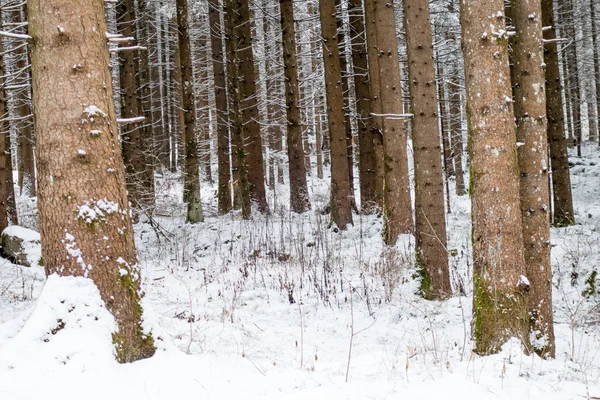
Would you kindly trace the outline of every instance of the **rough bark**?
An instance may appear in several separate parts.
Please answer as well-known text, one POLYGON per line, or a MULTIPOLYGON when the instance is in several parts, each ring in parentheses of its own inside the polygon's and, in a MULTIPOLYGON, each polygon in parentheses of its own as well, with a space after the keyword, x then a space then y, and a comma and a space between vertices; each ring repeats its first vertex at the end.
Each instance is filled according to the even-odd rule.
POLYGON ((375 193, 376 171, 375 150, 373 140, 373 130, 370 117, 371 109, 371 94, 368 65, 364 14, 361 0, 350 0, 348 3, 351 32, 352 59, 354 70, 354 85, 356 93, 356 100, 358 135, 361 211, 365 214, 370 214, 376 211, 375 193))
POLYGON ((230 182, 231 178, 230 167, 230 154, 229 135, 228 124, 229 126, 227 101, 225 67, 225 60, 223 50, 223 34, 220 11, 222 10, 222 3, 218 0, 209 0, 209 18, 211 37, 211 50, 213 66, 213 74, 215 95, 217 128, 216 133, 217 137, 218 179, 218 209, 220 214, 225 214, 231 211, 232 207, 230 182))
POLYGON ((198 148, 196 134, 196 113, 190 39, 189 33, 187 0, 176 0, 177 11, 178 37, 181 73, 182 95, 182 107, 184 115, 184 122, 183 137, 185 162, 184 163, 184 188, 183 199, 187 206, 186 222, 195 223, 203 221, 203 214, 200 193, 200 186, 199 165, 198 148))
POLYGON ((462 133, 462 120, 460 103, 461 101, 460 87, 458 81, 454 75, 449 81, 448 88, 449 116, 449 133, 451 136, 452 153, 454 161, 454 165, 456 181, 456 195, 461 196, 467 194, 465 186, 464 175, 463 162, 462 160, 464 152, 462 133))
POLYGON ((548 181, 549 177, 546 110, 545 75, 543 59, 541 0, 522 1, 511 0, 513 22, 516 32, 513 43, 514 75, 514 92, 517 142, 522 143, 517 151, 520 174, 520 193, 524 254, 528 279, 530 283, 529 300, 529 313, 530 331, 535 340, 530 344, 542 357, 555 357, 555 352, 552 307, 552 272, 550 260, 550 199, 548 181))
POLYGON ((574 216, 567 145, 564 132, 564 116, 562 102, 558 52, 556 42, 552 41, 556 38, 553 4, 553 0, 542 0, 542 10, 543 26, 551 28, 544 30, 544 38, 548 40, 545 44, 544 60, 546 65, 546 112, 548 128, 548 135, 552 171, 553 213, 553 222, 555 226, 566 226, 574 224, 574 216))
POLYGON ((376 20, 374 14, 375 0, 364 0, 365 14, 365 24, 369 73, 370 88, 371 112, 370 124, 375 156, 375 204, 379 210, 383 210, 384 186, 384 171, 383 126, 382 109, 379 70, 379 53, 377 45, 377 33, 376 20))
POLYGON ((232 3, 233 9, 227 11, 233 13, 235 17, 234 22, 236 49, 236 66, 239 76, 237 81, 240 94, 240 102, 244 143, 244 147, 248 154, 247 167, 251 197, 260 212, 268 212, 268 207, 266 199, 262 142, 257 101, 257 93, 255 67, 253 54, 250 21, 250 13, 248 0, 237 0, 232 3))
POLYGON ((424 298, 437 299, 449 297, 452 293, 449 276, 446 231, 440 136, 438 125, 438 109, 432 35, 428 0, 404 0, 404 16, 407 45, 409 87, 411 103, 414 116, 412 120, 412 134, 414 153, 415 175, 415 230, 417 258, 417 266, 421 273, 421 291, 424 298))
POLYGON ((498 352, 502 344, 511 337, 518 337, 524 344, 528 344, 528 306, 523 277, 526 273, 523 249, 519 195, 519 177, 509 63, 503 0, 461 0, 461 20, 467 96, 467 109, 469 133, 469 151, 471 156, 472 234, 473 249, 474 317, 473 333, 477 354, 489 354, 498 352))
POLYGON ((353 224, 351 202, 351 193, 348 167, 345 125, 344 121, 342 79, 339 52, 339 45, 337 35, 337 27, 335 5, 334 1, 320 1, 319 5, 321 25, 321 32, 323 43, 323 53, 326 91, 327 113, 329 132, 329 139, 331 154, 331 197, 330 201, 331 219, 340 229, 345 230, 349 224, 353 224))
POLYGON ((310 207, 306 176, 306 165, 302 138, 300 101, 298 79, 298 61, 296 53, 296 40, 294 22, 293 0, 280 0, 280 18, 283 42, 283 57, 285 84, 287 128, 287 145, 290 191, 290 207, 293 212, 300 213, 307 211, 310 207))
POLYGON ((118 362, 129 362, 148 357, 155 353, 153 337, 144 333, 141 325, 142 317, 139 268, 137 266, 133 232, 129 212, 122 159, 117 130, 105 33, 107 29, 104 13, 104 0, 77 2, 66 0, 30 0, 28 6, 33 84, 33 105, 36 118, 37 155, 40 174, 38 204, 39 209, 43 260, 48 274, 87 276, 94 281, 109 311, 114 315, 118 328, 113 336, 118 362))
POLYGON ((237 4, 236 0, 225 0, 224 4, 226 12, 224 24, 226 29, 227 88, 228 86, 230 131, 231 141, 233 185, 234 195, 234 209, 241 208, 242 218, 247 219, 251 218, 250 186, 247 165, 247 154, 244 147, 245 133, 241 111, 241 94, 238 84, 240 77, 238 65, 239 52, 237 52, 238 44, 236 31, 237 19, 236 15, 234 11, 237 4))
POLYGON ((380 91, 383 119, 382 124, 384 156, 384 220, 385 226, 384 239, 387 244, 394 245, 400 234, 411 234, 414 229, 408 169, 407 138, 403 118, 403 105, 401 89, 401 82, 394 8, 393 2, 380 3, 374 2, 374 15, 376 32, 379 69, 380 91))

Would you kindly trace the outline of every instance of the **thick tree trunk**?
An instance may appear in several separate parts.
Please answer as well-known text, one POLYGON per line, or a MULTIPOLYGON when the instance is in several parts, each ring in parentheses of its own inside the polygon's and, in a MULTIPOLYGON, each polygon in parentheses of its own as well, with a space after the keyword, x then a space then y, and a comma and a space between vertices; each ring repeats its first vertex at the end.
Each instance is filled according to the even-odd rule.
POLYGON ((104 0, 77 2, 66 0, 29 0, 28 4, 33 84, 33 102, 36 119, 37 154, 40 174, 38 205, 39 209, 43 259, 48 274, 86 276, 94 280, 109 311, 114 315, 118 328, 113 336, 118 362, 129 362, 148 357, 154 354, 155 349, 152 337, 144 333, 141 325, 142 313, 140 302, 139 269, 137 265, 133 231, 130 218, 114 108, 105 33, 107 29, 104 13, 104 0))
POLYGON ((377 30, 376 21, 374 13, 375 0, 364 0, 365 12, 365 24, 369 72, 370 87, 371 113, 370 124, 375 156, 375 186, 374 193, 376 206, 379 210, 383 210, 384 188, 384 167, 383 130, 382 106, 381 97, 381 89, 379 73, 379 52, 377 42, 377 30))
POLYGON ((408 169, 407 138, 403 118, 403 105, 401 89, 401 82, 394 8, 393 2, 381 3, 374 2, 374 15, 376 31, 379 68, 380 91, 383 119, 382 125, 383 129, 384 165, 384 218, 385 228, 384 239, 387 244, 394 245, 399 235, 413 233, 414 229, 408 169))
POLYGON ((185 155, 184 170, 184 190, 183 199, 187 206, 187 212, 186 221, 190 223, 196 223, 204 220, 200 195, 200 183, 198 149, 196 134, 196 110, 195 103, 190 39, 189 35, 188 14, 187 0, 177 0, 176 4, 177 8, 178 39, 180 59, 182 91, 182 102, 181 106, 184 114, 184 120, 183 139, 185 155))
POLYGON ((543 26, 551 28, 544 30, 544 37, 547 41, 545 45, 546 83, 546 113, 548 124, 548 136, 552 171, 553 199, 553 223, 557 226, 566 226, 574 224, 574 216, 569 167, 567 145, 564 133, 564 118, 561 91, 561 84, 559 68, 559 61, 556 42, 556 34, 554 21, 553 0, 542 0, 542 8, 543 26))
POLYGON ((225 214, 231 211, 232 207, 231 196, 230 149, 228 124, 229 126, 227 101, 225 67, 225 60, 223 50, 223 32, 220 12, 222 9, 222 4, 220 0, 209 0, 209 18, 211 37, 211 43, 216 109, 217 131, 216 129, 218 153, 217 151, 218 163, 218 209, 220 214, 225 214))
POLYGON ((356 93, 356 99, 359 153, 359 168, 361 211, 365 214, 370 214, 376 211, 375 193, 376 176, 376 167, 375 152, 373 140, 373 130, 370 117, 371 109, 371 93, 369 77, 370 77, 368 64, 364 16, 361 0, 350 0, 348 4, 351 30, 352 59, 354 70, 354 85, 356 93))
POLYGON ((269 212, 266 198, 262 142, 257 101, 256 79, 250 25, 250 13, 248 0, 236 0, 231 11, 235 16, 235 36, 237 56, 236 65, 239 74, 237 82, 240 95, 240 102, 244 142, 244 146, 248 153, 247 166, 251 197, 260 212, 269 212))
POLYGON ((509 337, 518 337, 524 344, 528 343, 528 310, 525 260, 524 262, 519 193, 519 178, 509 62, 503 0, 461 0, 461 19, 467 95, 467 110, 470 136, 469 145, 471 160, 473 268, 474 298, 473 310, 474 316, 473 334, 477 353, 482 354, 496 353, 509 337))
POLYGON ((228 87, 230 131, 231 141, 233 185, 234 195, 234 209, 241 208, 242 218, 247 219, 251 218, 250 186, 247 165, 247 155, 244 144, 245 138, 245 133, 241 111, 241 93, 238 87, 240 76, 238 64, 239 53, 237 52, 238 44, 236 29, 238 19, 235 12, 237 5, 237 0, 225 0, 225 6, 226 14, 224 23, 226 30, 227 87, 228 87))
POLYGON ((349 180, 346 139, 346 133, 344 121, 342 80, 338 44, 335 5, 333 1, 319 1, 321 32, 323 40, 323 52, 327 108, 327 114, 329 129, 331 156, 331 221, 336 223, 339 229, 345 230, 349 224, 353 224, 351 202, 351 188, 349 180))
POLYGON ((280 0, 281 25, 283 41, 283 56, 285 83, 287 127, 287 145, 290 192, 290 207, 293 212, 302 213, 310 209, 310 203, 307 186, 305 156, 303 147, 302 136, 300 103, 298 79, 298 60, 296 54, 296 41, 294 19, 293 0, 280 0))
POLYGON ((438 299, 449 297, 452 293, 449 276, 446 228, 444 206, 444 194, 440 139, 440 133, 438 127, 438 109, 432 35, 428 0, 404 0, 404 16, 407 45, 409 87, 411 104, 414 115, 412 122, 412 134, 414 153, 415 175, 415 228, 417 259, 417 266, 422 274, 421 287, 422 294, 425 298, 438 299))
POLYGON ((535 338, 530 345, 543 357, 555 357, 552 306, 552 270, 550 260, 550 199, 548 181, 549 177, 546 110, 545 75, 543 61, 541 0, 522 1, 511 0, 513 24, 517 30, 513 45, 514 73, 514 92, 517 141, 523 144, 517 149, 520 174, 520 194, 524 248, 527 276, 530 283, 529 300, 529 311, 530 331, 535 338))

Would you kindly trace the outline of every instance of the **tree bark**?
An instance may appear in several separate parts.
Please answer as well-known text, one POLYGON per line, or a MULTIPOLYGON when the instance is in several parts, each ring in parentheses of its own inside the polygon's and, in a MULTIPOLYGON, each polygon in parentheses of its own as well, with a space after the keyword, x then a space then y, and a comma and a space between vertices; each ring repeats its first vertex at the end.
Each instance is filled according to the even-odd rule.
POLYGON ((287 145, 290 193, 290 207, 293 212, 302 213, 310 209, 310 203, 307 186, 305 156, 302 141, 301 116, 298 77, 298 61, 296 53, 296 41, 294 21, 293 0, 280 0, 280 15, 283 43, 283 56, 285 83, 287 128, 287 145))
POLYGON ((370 117, 371 109, 371 100, 370 77, 368 65, 365 26, 362 0, 349 0, 348 5, 351 30, 352 61, 354 68, 354 85, 356 94, 359 158, 359 168, 361 211, 365 214, 371 214, 375 212, 376 208, 375 196, 376 170, 375 150, 373 140, 373 130, 370 117))
POLYGON ((552 306, 552 272, 550 260, 550 199, 548 181, 549 177, 546 110, 545 75, 543 64, 543 44, 541 5, 541 0, 531 0, 527 2, 511 0, 513 21, 516 31, 513 46, 514 72, 514 92, 517 142, 522 143, 517 150, 520 174, 520 194, 524 248, 527 277, 530 283, 529 300, 529 312, 530 330, 535 338, 530 344, 542 357, 555 357, 552 306))
POLYGON ((519 195, 519 181, 511 84, 503 0, 461 0, 461 19, 467 95, 467 110, 470 136, 469 145, 471 161, 473 268, 474 298, 473 302, 475 351, 480 354, 497 353, 509 337, 518 337, 524 344, 528 344, 528 309, 525 280, 526 273, 523 249, 519 195))
POLYGON ((225 60, 223 50, 223 31, 220 13, 222 9, 222 4, 220 0, 209 0, 209 18, 211 37, 211 52, 212 56, 214 84, 216 107, 217 131, 216 130, 218 153, 217 151, 218 163, 218 209, 220 214, 226 214, 231 211, 232 207, 231 196, 230 149, 228 124, 229 126, 227 101, 225 67, 225 60))
POLYGON ((446 231, 440 136, 438 125, 438 109, 432 35, 428 0, 404 0, 404 16, 407 45, 409 86, 411 104, 414 115, 412 120, 415 173, 415 228, 417 259, 417 267, 422 275, 421 290, 423 297, 431 299, 440 299, 448 297, 452 294, 449 276, 446 231))
POLYGON ((400 234, 410 234, 414 232, 409 176, 408 172, 407 139, 403 118, 403 107, 396 27, 393 2, 381 3, 374 2, 374 18, 376 22, 376 31, 379 68, 380 90, 383 119, 382 125, 383 129, 384 165, 384 221, 385 225, 384 240, 389 245, 394 245, 400 234))
MULTIPOLYGON (((19 174, 18 179, 21 194, 26 196, 35 197, 36 193, 35 165, 34 156, 34 123, 31 110, 31 97, 29 81, 29 55, 26 47, 17 46, 14 57, 16 60, 15 70, 18 72, 12 77, 11 86, 15 87, 13 96, 18 120, 14 123, 17 129, 18 159, 19 174)), ((14 5, 11 14, 12 21, 17 24, 22 23, 26 21, 23 12, 24 5, 14 5)), ((28 29, 20 27, 12 31, 15 33, 26 34, 28 29)))
POLYGON ((575 16, 575 7, 572 0, 564 0, 565 11, 567 14, 564 21, 563 30, 567 37, 573 41, 567 49, 567 61, 569 72, 569 76, 570 84, 568 88, 570 95, 573 118, 573 136, 577 150, 577 156, 581 157, 582 128, 581 117, 581 97, 579 73, 576 31, 573 19, 575 16), (572 23, 568 20, 571 18, 572 23))
POLYGON ((176 4, 177 8, 178 39, 180 59, 182 94, 182 105, 184 116, 184 120, 183 139, 185 155, 184 172, 184 190, 183 199, 187 206, 187 212, 186 221, 190 223, 197 223, 204 220, 200 194, 200 183, 198 149, 196 134, 196 110, 195 103, 190 39, 189 35, 188 14, 187 0, 177 0, 176 4))
POLYGON ((260 212, 267 213, 268 209, 266 198, 262 142, 257 101, 256 79, 250 25, 250 13, 248 0, 237 0, 232 4, 233 10, 227 10, 235 15, 234 25, 237 56, 236 60, 239 77, 237 81, 240 94, 240 103, 241 111, 244 146, 248 153, 247 166, 251 197, 260 212))
MULTIPOLYGON (((596 101, 596 117, 600 119, 600 56, 598 50, 598 23, 596 17, 596 6, 597 2, 590 0, 591 33, 593 50, 593 59, 595 79, 596 101)), ((595 123, 596 130, 590 133, 590 141, 596 141, 600 143, 598 128, 598 122, 595 123)))
POLYGON ((555 40, 556 36, 554 19, 553 0, 542 0, 542 10, 543 26, 551 28, 544 30, 544 37, 547 41, 545 45, 544 59, 546 66, 546 112, 548 127, 548 136, 552 171, 553 213, 553 222, 555 226, 566 226, 574 224, 574 215, 568 159, 568 151, 564 131, 564 118, 562 102, 558 52, 555 40))
MULTIPOLYGON (((16 224, 17 217, 14 198, 14 190, 12 168, 10 129, 8 121, 8 108, 6 100, 5 85, 5 79, 4 56, 2 55, 4 51, 2 40, 0 40, 0 234, 10 223, 16 224)), ((0 29, 2 29, 2 10, 0 10, 0 29)))
POLYGON ((335 6, 334 1, 320 1, 319 5, 321 25, 321 32, 323 43, 323 52, 325 79, 328 123, 329 127, 329 140, 331 152, 331 197, 330 202, 332 222, 336 223, 339 229, 344 230, 353 223, 351 203, 351 188, 349 180, 346 139, 346 133, 344 121, 342 80, 337 33, 337 26, 335 6))
POLYGON ((113 336, 118 362, 129 362, 152 356, 155 350, 152 336, 145 334, 142 328, 142 309, 140 303, 139 269, 137 265, 133 233, 128 204, 114 108, 105 33, 107 29, 104 13, 104 0, 73 2, 69 0, 29 0, 28 5, 33 85, 33 103, 36 120, 37 153, 40 176, 38 204, 39 209, 43 259, 47 274, 86 276, 94 281, 109 311, 114 315, 118 328, 113 336))
POLYGON ((377 42, 377 31, 375 15, 374 16, 375 0, 364 0, 365 14, 365 24, 370 86, 371 114, 370 123, 372 135, 375 157, 375 204, 379 210, 383 210, 384 188, 384 165, 383 132, 382 104, 381 99, 381 87, 379 73, 379 54, 377 42))

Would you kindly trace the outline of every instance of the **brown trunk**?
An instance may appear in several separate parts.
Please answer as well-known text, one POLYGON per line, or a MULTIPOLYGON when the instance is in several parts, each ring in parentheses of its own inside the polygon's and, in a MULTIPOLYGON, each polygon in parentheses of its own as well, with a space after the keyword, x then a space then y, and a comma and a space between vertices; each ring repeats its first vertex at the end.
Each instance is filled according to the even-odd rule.
POLYGON ((571 104, 573 117, 573 137, 577 150, 577 156, 581 157, 582 128, 581 117, 581 97, 579 73, 578 60, 578 54, 576 42, 576 30, 574 25, 575 11, 573 0, 563 0, 566 16, 564 16, 563 26, 563 30, 567 38, 572 41, 571 45, 567 47, 567 61, 569 72, 570 85, 569 85, 571 104))
POLYGON ((374 14, 375 0, 364 0, 365 10, 365 27, 367 39, 367 48, 369 72, 371 109, 371 117, 370 122, 375 158, 375 187, 374 192, 376 205, 379 210, 383 210, 384 186, 384 167, 383 130, 383 125, 381 96, 379 70, 379 53, 377 43, 377 31, 376 20, 374 14))
POLYGON ((307 211, 310 207, 306 176, 306 169, 302 139, 301 118, 298 77, 298 60, 296 54, 296 47, 293 4, 293 0, 280 0, 281 25, 283 41, 283 56, 285 83, 287 128, 287 145, 290 191, 290 207, 293 212, 300 213, 307 211))
POLYGON ((351 116, 352 112, 350 105, 351 96, 349 84, 349 77, 351 73, 349 64, 347 60, 346 49, 346 42, 347 38, 343 12, 342 11, 341 0, 335 0, 336 6, 340 11, 337 19, 338 31, 338 40, 340 60, 340 66, 342 78, 344 121, 346 136, 347 159, 352 207, 355 210, 357 210, 355 198, 354 177, 354 158, 353 137, 351 116))
MULTIPOLYGON (((143 188, 141 203, 140 205, 132 204, 139 207, 149 214, 152 214, 155 206, 154 181, 154 154, 152 154, 154 137, 152 108, 151 99, 151 84, 149 60, 149 50, 138 51, 139 62, 138 76, 138 97, 140 100, 140 110, 145 119, 141 128, 141 135, 142 152, 144 165, 139 175, 140 182, 143 188)), ((147 4, 148 0, 138 0, 139 15, 137 17, 139 44, 149 48, 148 37, 148 18, 147 4)))
POLYGON ((255 202, 260 212, 268 212, 268 207, 266 199, 261 132, 260 128, 257 101, 256 79, 250 27, 250 13, 248 0, 236 0, 233 5, 233 9, 228 11, 234 14, 236 50, 238 77, 237 83, 240 94, 240 105, 241 111, 244 146, 248 153, 247 166, 252 201, 255 202))
POLYGON ((221 18, 222 4, 220 0, 209 0, 209 17, 211 37, 211 43, 216 109, 217 131, 216 129, 218 153, 218 209, 220 214, 225 214, 231 211, 232 207, 231 198, 230 150, 228 124, 229 126, 227 101, 225 67, 225 60, 223 50, 223 34, 221 18))
POLYGON ((345 230, 349 224, 353 224, 351 202, 351 189, 349 179, 345 126, 344 122, 342 81, 337 33, 337 25, 334 1, 320 1, 319 4, 323 47, 324 73, 326 90, 327 114, 329 129, 329 139, 331 154, 331 197, 330 201, 331 207, 331 221, 336 223, 339 229, 345 230))
POLYGON ((376 45, 378 53, 380 89, 383 119, 382 125, 383 129, 384 165, 384 218, 385 228, 384 239, 387 244, 394 245, 400 234, 411 234, 414 230, 410 189, 410 184, 408 172, 407 141, 403 118, 403 108, 398 50, 393 2, 381 3, 374 2, 374 16, 376 31, 376 45))
MULTIPOLYGON (((16 224, 16 210, 14 207, 14 191, 12 171, 11 147, 10 138, 10 129, 8 121, 8 110, 5 92, 5 74, 3 50, 3 43, 0 39, 0 233, 11 223, 16 224)), ((2 29, 2 14, 0 9, 0 29, 2 29)))
MULTIPOLYGON (((15 123, 17 131, 18 145, 18 166, 19 170, 18 181, 22 196, 23 195, 32 197, 36 196, 34 155, 34 123, 31 114, 29 75, 29 67, 28 52, 26 47, 18 46, 19 42, 15 50, 16 68, 17 74, 12 77, 11 86, 16 88, 13 95, 16 112, 18 119, 15 123)), ((25 21, 22 5, 14 5, 11 18, 14 23, 19 24, 25 21)), ((13 33, 27 34, 27 30, 24 26, 12 30, 13 33)))
POLYGON ((467 96, 467 110, 469 129, 469 148, 471 159, 473 270, 474 296, 473 302, 475 351, 480 354, 496 353, 510 337, 518 337, 525 345, 528 341, 528 306, 526 292, 525 268, 519 196, 519 177, 509 63, 503 0, 461 0, 461 20, 467 96))
MULTIPOLYGON (((166 159, 163 144, 168 139, 164 136, 166 131, 165 122, 166 116, 163 112, 163 103, 166 99, 167 95, 163 90, 163 71, 165 67, 162 60, 163 48, 161 19, 157 12, 157 5, 153 5, 152 12, 147 15, 153 19, 156 31, 150 38, 149 46, 156 48, 151 54, 150 66, 151 116, 154 134, 154 144, 153 155, 156 161, 155 168, 163 167, 168 165, 168 157, 166 159)), ((149 23, 150 26, 154 25, 149 23)))
POLYGON ((515 103, 514 109, 517 126, 516 133, 518 142, 523 144, 517 149, 520 174, 520 192, 524 254, 526 265, 527 277, 530 283, 529 300, 529 314, 530 330, 535 339, 529 344, 543 357, 555 357, 554 334, 552 308, 552 272, 550 260, 550 200, 548 182, 548 158, 546 110, 545 75, 543 64, 542 29, 541 0, 530 0, 526 2, 518 0, 511 0, 513 23, 517 31, 513 42, 514 75, 515 81, 513 82, 515 103))
POLYGON ((232 160, 232 166, 234 198, 234 209, 241 209, 243 218, 248 220, 251 216, 250 186, 247 165, 247 155, 244 145, 245 140, 243 122, 241 111, 241 94, 238 87, 240 76, 238 64, 239 53, 237 52, 238 44, 236 28, 237 24, 237 17, 235 11, 237 4, 237 0, 225 0, 225 4, 224 8, 226 12, 225 18, 226 38, 227 68, 227 82, 229 102, 229 113, 232 160))
MULTIPOLYGON (((595 78, 596 99, 596 103, 595 107, 596 111, 596 117, 600 119, 600 56, 598 50, 598 23, 596 19, 596 2, 594 0, 590 0, 591 31, 593 50, 593 59, 595 78)), ((599 141, 598 123, 596 121, 595 130, 590 132, 590 141, 599 141)))
POLYGON ((186 221, 190 223, 195 223, 203 221, 203 214, 200 193, 199 160, 196 133, 196 122, 193 74, 192 65, 190 40, 189 33, 187 0, 176 0, 177 11, 178 37, 180 59, 182 92, 182 102, 181 106, 184 114, 184 127, 183 132, 184 154, 185 158, 184 165, 184 188, 183 199, 187 206, 187 212, 186 221))
MULTIPOLYGON (((200 163, 204 172, 205 178, 208 182, 213 183, 211 163, 210 128, 209 79, 209 60, 206 54, 210 54, 208 50, 208 38, 202 32, 197 32, 195 40, 195 50, 194 59, 196 67, 195 71, 194 80, 197 84, 197 88, 196 92, 197 98, 198 129, 199 133, 199 155, 200 163)), ((195 19, 199 31, 201 31, 205 19, 197 17, 195 19)))
POLYGON ((171 79, 170 83, 172 96, 171 99, 171 124, 170 139, 171 169, 175 173, 180 165, 181 154, 185 151, 185 143, 183 140, 184 135, 185 119, 183 104, 183 97, 181 55, 179 41, 178 24, 176 18, 172 22, 170 32, 175 36, 175 40, 171 45, 172 49, 173 69, 171 72, 171 79))
POLYGON ((548 124, 548 136, 551 160, 553 193, 554 216, 553 221, 555 226, 566 226, 574 224, 574 217, 567 146, 564 134, 564 117, 562 103, 558 53, 556 43, 552 40, 556 39, 553 6, 553 0, 542 0, 542 8, 543 26, 552 28, 545 30, 544 38, 549 41, 545 44, 546 84, 546 112, 548 124))
POLYGON ((428 0, 404 0, 404 16, 407 45, 409 87, 411 103, 414 116, 412 120, 412 135, 414 152, 415 176, 415 230, 417 258, 417 267, 422 275, 421 290, 423 297, 431 299, 440 299, 448 297, 452 294, 449 278, 445 215, 444 208, 444 194, 440 140, 440 133, 438 127, 438 109, 432 35, 428 0))
MULTIPOLYGON (((153 203, 153 175, 147 179, 153 173, 153 169, 148 170, 146 148, 146 133, 141 122, 132 122, 121 125, 123 154, 126 171, 126 181, 129 199, 137 215, 153 203)), ((126 119, 137 118, 143 116, 141 96, 138 95, 139 82, 138 77, 138 71, 140 64, 137 58, 141 55, 139 51, 126 50, 119 52, 121 99, 121 118, 126 119)), ((118 32, 125 37, 136 38, 136 16, 133 0, 122 0, 116 6, 118 32)), ((122 43, 119 47, 124 49, 135 45, 136 41, 122 43)))
POLYGON ((351 30, 352 59, 354 70, 354 85, 356 93, 356 97, 359 155, 359 167, 361 210, 364 214, 370 214, 376 211, 375 193, 376 176, 376 167, 375 152, 373 140, 373 129, 370 118, 371 108, 371 93, 369 77, 364 16, 361 0, 349 0, 348 6, 351 30))
POLYGON ((118 328, 113 337, 118 362, 129 362, 153 356, 155 349, 152 337, 143 332, 139 269, 137 264, 133 233, 124 181, 124 169, 119 146, 109 68, 109 58, 105 34, 107 28, 104 16, 104 0, 77 2, 66 0, 29 0, 28 4, 33 86, 33 102, 36 119, 37 154, 40 173, 38 205, 39 209, 43 259, 48 274, 87 276, 94 281, 109 311, 114 315, 118 328))
POLYGON ((438 89, 439 87, 440 117, 439 115, 442 140, 442 152, 444 163, 444 169, 447 179, 455 175, 452 153, 452 147, 449 126, 449 121, 450 117, 447 111, 447 102, 444 84, 444 68, 438 64, 437 70, 439 82, 438 89))

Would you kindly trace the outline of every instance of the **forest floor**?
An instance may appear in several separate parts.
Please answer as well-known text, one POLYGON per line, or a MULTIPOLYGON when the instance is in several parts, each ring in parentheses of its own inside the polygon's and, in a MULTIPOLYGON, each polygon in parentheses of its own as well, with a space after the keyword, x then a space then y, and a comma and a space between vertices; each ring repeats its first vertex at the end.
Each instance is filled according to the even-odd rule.
MULTIPOLYGON (((571 157, 577 226, 552 230, 553 295, 557 352, 555 360, 543 360, 535 355, 524 355, 517 339, 510 340, 496 356, 481 357, 472 353, 471 330, 472 285, 471 274, 470 204, 468 198, 451 195, 448 219, 448 248, 451 255, 451 279, 457 296, 442 302, 422 300, 416 293, 418 285, 414 278, 412 237, 401 238, 393 251, 384 251, 381 238, 382 223, 376 216, 355 216, 354 226, 342 233, 328 226, 328 217, 320 213, 329 201, 326 180, 310 179, 312 211, 300 216, 279 205, 287 203, 287 186, 281 185, 271 192, 271 214, 243 222, 237 214, 217 218, 215 208, 205 208, 206 222, 194 226, 184 225, 178 177, 169 175, 159 177, 158 229, 145 222, 136 225, 136 240, 144 281, 145 327, 153 333, 158 350, 153 358, 121 366, 113 360, 111 338, 114 320, 104 307, 95 286, 87 279, 50 277, 47 282, 41 267, 24 268, 0 260, 0 400, 141 399, 155 400, 188 399, 436 399, 600 399, 600 297, 591 274, 600 267, 600 152, 590 145, 582 158, 571 157)), ((203 184, 204 204, 216 204, 216 185, 203 184)), ((21 202, 31 216, 34 203, 21 202)))

